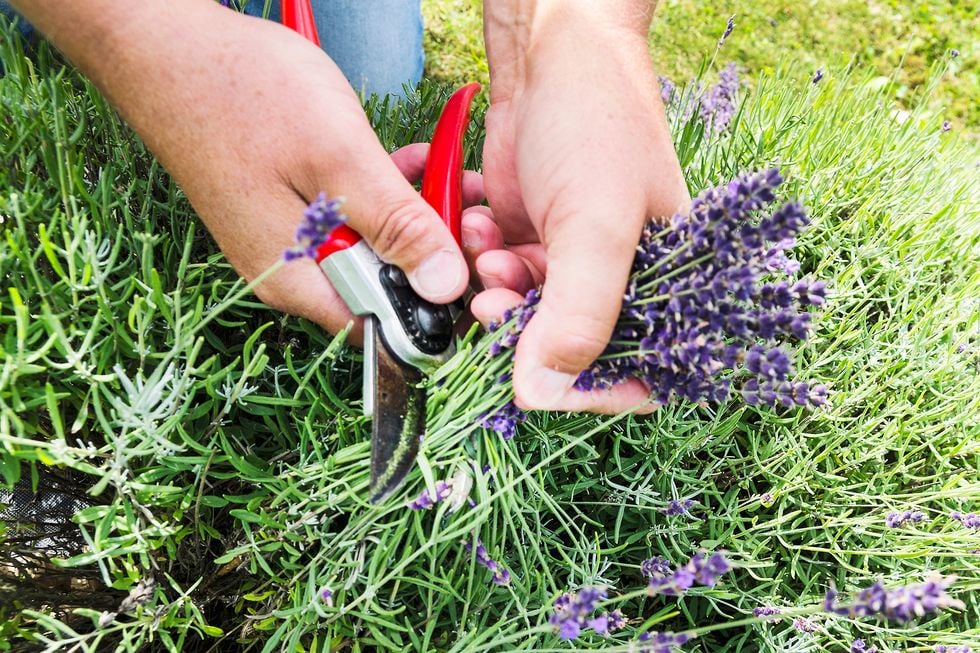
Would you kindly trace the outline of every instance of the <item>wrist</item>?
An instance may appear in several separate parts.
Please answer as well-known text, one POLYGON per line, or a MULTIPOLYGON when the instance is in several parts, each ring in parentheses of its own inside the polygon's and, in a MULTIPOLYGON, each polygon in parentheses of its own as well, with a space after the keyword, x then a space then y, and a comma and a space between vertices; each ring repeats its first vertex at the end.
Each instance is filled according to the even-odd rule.
POLYGON ((634 62, 642 61, 649 65, 647 38, 656 0, 604 0, 600 3, 590 0, 484 0, 484 27, 488 60, 491 70, 491 98, 499 100, 517 93, 536 68, 587 53, 601 51, 602 56, 634 62))

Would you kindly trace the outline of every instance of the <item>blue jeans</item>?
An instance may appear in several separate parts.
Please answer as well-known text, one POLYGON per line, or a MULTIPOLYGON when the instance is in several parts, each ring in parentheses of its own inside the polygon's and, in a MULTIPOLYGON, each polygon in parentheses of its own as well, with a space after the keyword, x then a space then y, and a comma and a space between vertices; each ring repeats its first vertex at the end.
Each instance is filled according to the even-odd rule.
MULTIPOLYGON (((421 78, 423 68, 421 0, 311 0, 322 47, 338 65, 356 90, 368 96, 373 93, 403 95, 403 85, 415 86, 421 78)), ((262 16, 268 8, 268 18, 279 22, 279 0, 233 0, 232 5, 242 5, 246 13, 262 16)), ((11 16, 15 15, 5 0, 0 0, 0 12, 11 16)), ((30 33, 30 26, 21 20, 21 31, 30 33)))

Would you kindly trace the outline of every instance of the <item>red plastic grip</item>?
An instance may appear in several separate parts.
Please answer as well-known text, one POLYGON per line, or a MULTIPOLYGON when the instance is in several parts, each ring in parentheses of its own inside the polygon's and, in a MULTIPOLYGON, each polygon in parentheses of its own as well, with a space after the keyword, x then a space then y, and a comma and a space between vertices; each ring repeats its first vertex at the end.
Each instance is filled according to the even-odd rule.
POLYGON ((421 195, 437 212, 450 230, 457 244, 461 244, 462 185, 463 161, 463 140, 469 121, 472 100, 481 87, 477 82, 460 87, 447 101, 434 132, 423 176, 421 195))
POLYGON ((282 0, 280 5, 282 24, 294 30, 318 46, 320 46, 320 42, 314 19, 311 5, 309 0, 282 0))

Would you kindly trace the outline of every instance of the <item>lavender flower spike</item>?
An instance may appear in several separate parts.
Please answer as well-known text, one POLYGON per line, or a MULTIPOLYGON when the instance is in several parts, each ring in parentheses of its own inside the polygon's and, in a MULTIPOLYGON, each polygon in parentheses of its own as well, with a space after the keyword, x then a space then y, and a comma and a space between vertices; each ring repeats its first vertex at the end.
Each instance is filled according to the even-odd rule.
POLYGON ((721 576, 732 569, 732 565, 727 561, 722 552, 714 552, 710 556, 703 552, 699 552, 686 564, 676 569, 673 573, 666 575, 658 573, 650 577, 648 591, 650 595, 661 594, 671 596, 678 596, 683 594, 696 583, 705 586, 713 586, 721 576))
POLYGON ((923 512, 907 510, 902 512, 889 512, 886 518, 886 526, 893 529, 901 527, 908 523, 918 523, 925 520, 926 516, 923 512))
POLYGON ((815 85, 819 83, 824 77, 824 73, 822 69, 817 69, 811 81, 815 85))
POLYGON ((980 529, 980 515, 972 512, 966 514, 956 511, 955 511, 950 514, 951 518, 961 523, 964 528, 975 529, 980 529))
MULTIPOLYGON (((477 562, 492 572, 492 582, 497 585, 505 585, 509 583, 510 579, 510 572, 496 561, 490 558, 488 553, 485 547, 480 540, 477 540, 476 547, 476 556, 477 562)), ((473 550, 472 545, 464 540, 463 544, 465 549, 469 552, 473 550)))
POLYGON ((767 617, 779 615, 781 611, 778 607, 772 606, 761 606, 753 609, 753 615, 756 617, 767 617))
POLYGON ((871 646, 869 649, 863 639, 857 639, 852 642, 850 649, 850 653, 877 653, 878 650, 876 646, 871 646))
POLYGON ((598 587, 585 587, 576 592, 570 592, 560 595, 555 601, 553 607, 553 613, 549 619, 549 623, 556 628, 559 638, 563 640, 575 640, 583 630, 591 628, 600 634, 606 634, 615 628, 612 626, 621 627, 625 624, 625 619, 620 611, 616 611, 590 619, 591 614, 596 608, 598 603, 608 597, 605 589, 598 587))
POLYGON ((638 649, 639 653, 671 653, 676 648, 688 642, 693 636, 686 633, 679 633, 647 632, 640 635, 637 641, 641 643, 638 649))
POLYGON ((934 575, 922 583, 887 589, 879 582, 859 592, 851 605, 841 606, 836 604, 837 592, 832 589, 828 590, 824 603, 824 610, 829 613, 852 617, 880 616, 893 621, 903 622, 948 608, 964 608, 963 602, 953 598, 945 591, 955 578, 934 575))
POLYGON ((313 202, 305 209, 303 219, 295 234, 295 246, 285 251, 283 256, 286 261, 291 261, 303 257, 314 258, 318 247, 325 242, 333 231, 347 221, 347 216, 339 210, 344 202, 343 198, 328 199, 325 193, 321 192, 313 202))
POLYGON ((734 28, 735 22, 734 24, 735 15, 732 15, 728 20, 725 30, 718 43, 718 47, 721 47, 732 32, 734 28))

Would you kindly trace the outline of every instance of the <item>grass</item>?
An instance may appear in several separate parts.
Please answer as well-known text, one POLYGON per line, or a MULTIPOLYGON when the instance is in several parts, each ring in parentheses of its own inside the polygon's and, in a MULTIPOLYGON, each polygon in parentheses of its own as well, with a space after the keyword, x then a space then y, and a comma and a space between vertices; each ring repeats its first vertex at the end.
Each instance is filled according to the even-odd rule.
MULTIPOLYGON (((837 68, 852 63, 863 70, 875 70, 880 83, 898 70, 897 83, 889 87, 890 99, 909 107, 916 90, 926 82, 933 63, 944 59, 952 48, 962 53, 932 96, 930 105, 939 123, 948 118, 956 128, 975 136, 980 117, 980 81, 975 34, 980 33, 980 15, 973 4, 954 0, 921 0, 913 3, 896 0, 813 0, 809 2, 729 0, 705 3, 694 0, 660 0, 650 36, 651 53, 662 74, 682 83, 696 76, 704 53, 711 51, 724 30, 727 19, 735 14, 736 27, 720 57, 740 63, 753 79, 759 73, 771 74, 777 64, 790 58, 802 70, 837 68)), ((480 15, 481 0, 425 0, 427 67, 430 76, 455 83, 465 80, 488 81, 488 70, 483 49, 480 15)))
MULTIPOLYGON (((845 651, 856 636, 880 648, 926 651, 936 644, 980 646, 980 533, 961 527, 948 513, 980 509, 980 217, 971 147, 935 128, 928 92, 949 74, 938 68, 908 101, 909 119, 892 119, 893 99, 901 83, 871 84, 876 73, 834 68, 814 87, 809 64, 758 74, 730 132, 709 139, 672 116, 678 150, 693 192, 749 169, 778 164, 789 181, 784 192, 809 206, 814 224, 801 243, 803 269, 831 282, 832 293, 814 336, 796 356, 800 375, 829 384, 834 392, 829 408, 815 413, 756 409, 733 402, 715 409, 672 406, 645 418, 536 413, 509 443, 477 427, 479 412, 506 397, 484 355, 488 342, 471 333, 430 394, 428 431, 419 464, 399 499, 376 507, 366 503, 369 423, 360 415, 359 354, 305 321, 272 313, 248 293, 203 230, 181 192, 92 87, 43 48, 33 62, 6 31, 0 49, 7 75, 0 80, 0 279, 0 474, 6 482, 58 487, 87 504, 49 551, 40 551, 23 523, 6 517, 0 545, 0 650, 533 651, 626 650, 642 630, 703 630, 687 651, 845 651), (932 570, 960 576, 953 589, 967 607, 903 626, 871 620, 820 619, 818 632, 803 635, 785 623, 738 622, 762 604, 807 611, 833 583, 846 595, 880 578, 890 585, 916 581, 932 570), (633 621, 622 634, 561 644, 547 624, 551 603, 562 591, 602 583, 633 621), (654 554, 680 564, 701 547, 726 550, 739 567, 723 583, 676 600, 642 596, 639 563, 654 554), (474 508, 414 513, 400 502, 461 468, 472 470, 474 508), (511 585, 499 588, 460 543, 477 539, 512 573, 511 585), (896 531, 884 526, 887 511, 921 509, 928 520, 896 531), (663 509, 673 499, 695 499, 694 519, 664 517, 663 509), (333 591, 332 607, 318 597, 322 589, 333 591), (133 591, 152 577, 152 591, 133 591)), ((388 147, 425 138, 445 92, 428 85, 409 105, 372 111, 388 147)), ((469 159, 478 161, 480 124, 471 131, 469 159)))

